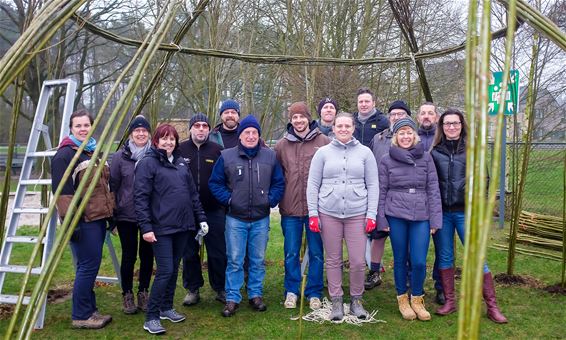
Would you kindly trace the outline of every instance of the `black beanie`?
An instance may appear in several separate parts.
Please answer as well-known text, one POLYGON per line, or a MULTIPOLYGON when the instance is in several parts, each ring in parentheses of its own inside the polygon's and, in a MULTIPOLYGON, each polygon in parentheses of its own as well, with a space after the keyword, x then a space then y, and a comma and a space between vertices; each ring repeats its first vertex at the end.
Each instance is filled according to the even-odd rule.
POLYGON ((203 113, 199 112, 192 117, 191 118, 189 122, 189 129, 191 129, 194 124, 198 122, 205 122, 210 127, 209 121, 207 116, 203 113))
POLYGON ((139 115, 134 118, 130 124, 128 131, 130 135, 134 129, 139 128, 139 127, 144 128, 150 133, 151 131, 150 124, 147 120, 143 115, 139 115))
POLYGON ((388 110, 388 113, 395 109, 401 109, 405 111, 406 111, 407 115, 410 116, 411 116, 411 112, 406 102, 405 102, 401 100, 397 100, 392 103, 391 104, 388 110))

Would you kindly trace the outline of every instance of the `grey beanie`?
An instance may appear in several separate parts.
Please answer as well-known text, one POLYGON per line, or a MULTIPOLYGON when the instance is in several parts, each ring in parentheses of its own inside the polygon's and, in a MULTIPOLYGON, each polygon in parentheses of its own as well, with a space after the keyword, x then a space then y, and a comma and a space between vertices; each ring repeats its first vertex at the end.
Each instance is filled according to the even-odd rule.
POLYGON ((393 134, 397 133, 400 128, 407 126, 411 127, 412 129, 416 131, 417 130, 416 125, 416 124, 411 118, 405 117, 395 122, 392 128, 392 130, 393 134))

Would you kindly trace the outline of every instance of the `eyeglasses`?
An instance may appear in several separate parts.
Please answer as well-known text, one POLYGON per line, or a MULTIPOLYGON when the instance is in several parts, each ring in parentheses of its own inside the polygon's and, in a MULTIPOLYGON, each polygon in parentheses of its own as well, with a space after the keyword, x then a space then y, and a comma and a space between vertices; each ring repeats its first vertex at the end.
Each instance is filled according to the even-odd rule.
POLYGON ((209 125, 206 123, 195 123, 194 122, 193 127, 197 129, 204 128, 209 128, 209 125))
POLYGON ((445 122, 444 121, 443 126, 448 127, 452 126, 453 127, 459 127, 461 126, 461 122, 445 122))
POLYGON ((389 115, 391 117, 397 117, 402 118, 408 115, 406 114, 408 113, 402 112, 390 112, 389 115))

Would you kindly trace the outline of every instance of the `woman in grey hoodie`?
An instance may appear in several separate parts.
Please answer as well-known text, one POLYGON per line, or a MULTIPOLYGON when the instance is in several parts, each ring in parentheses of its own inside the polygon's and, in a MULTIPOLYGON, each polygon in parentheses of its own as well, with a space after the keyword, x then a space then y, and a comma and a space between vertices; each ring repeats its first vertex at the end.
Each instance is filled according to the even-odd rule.
POLYGON ((409 118, 402 118, 393 125, 392 145, 388 154, 381 159, 379 166, 380 193, 378 211, 378 222, 380 230, 389 231, 393 251, 394 263, 394 275, 399 309, 404 319, 413 320, 418 317, 419 320, 430 320, 430 313, 425 309, 423 297, 423 286, 426 275, 426 259, 431 234, 442 226, 442 212, 440 195, 436 170, 433 160, 429 153, 425 153, 423 145, 419 141, 415 122, 409 118), (411 294, 410 305, 407 290, 407 283, 408 261, 410 257, 411 267, 411 280, 410 284, 411 294))
POLYGON ((355 128, 353 116, 348 113, 339 113, 334 122, 333 131, 335 136, 331 143, 320 148, 313 157, 310 168, 307 187, 307 199, 309 214, 309 228, 314 232, 321 232, 324 247, 326 255, 325 261, 329 292, 332 302, 331 320, 342 320, 343 314, 342 265, 342 240, 346 241, 350 264, 350 313, 361 319, 367 318, 368 314, 361 304, 364 286, 366 235, 376 227, 375 221, 379 190, 376 161, 370 149, 363 145, 352 136, 355 128))

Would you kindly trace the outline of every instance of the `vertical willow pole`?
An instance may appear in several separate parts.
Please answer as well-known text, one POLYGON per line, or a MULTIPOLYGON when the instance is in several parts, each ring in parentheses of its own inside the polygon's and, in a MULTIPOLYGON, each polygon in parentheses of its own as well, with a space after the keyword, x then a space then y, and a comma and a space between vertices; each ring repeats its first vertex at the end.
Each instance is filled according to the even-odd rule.
POLYGON ((563 182, 563 227, 562 243, 562 264, 561 287, 566 289, 566 150, 564 156, 564 164, 563 171, 564 175, 563 182))

